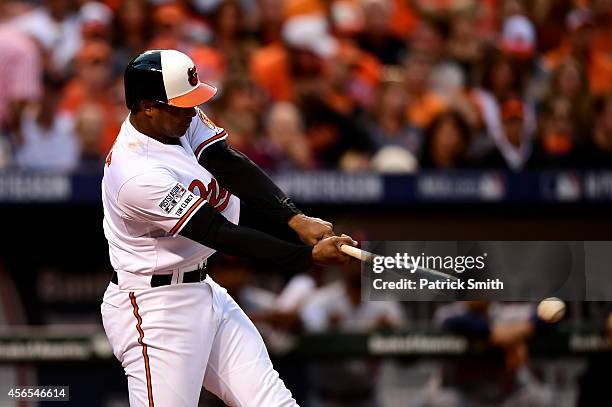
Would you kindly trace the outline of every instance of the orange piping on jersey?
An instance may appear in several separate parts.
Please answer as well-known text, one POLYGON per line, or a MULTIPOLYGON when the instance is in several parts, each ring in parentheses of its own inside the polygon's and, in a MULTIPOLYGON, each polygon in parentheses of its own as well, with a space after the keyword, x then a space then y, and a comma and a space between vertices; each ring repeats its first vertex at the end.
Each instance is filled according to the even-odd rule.
POLYGON ((143 341, 144 333, 141 327, 142 319, 139 314, 134 292, 130 292, 129 295, 133 308, 133 312, 137 320, 136 328, 139 333, 139 337, 138 342, 142 347, 142 351, 145 363, 145 369, 147 384, 149 407, 154 407, 151 376, 150 369, 149 359, 147 349, 147 345, 143 341))
POLYGON ((169 234, 173 235, 179 230, 182 225, 189 217, 192 213, 204 200, 205 199, 200 197, 186 213, 184 214, 170 231, 169 234))
POLYGON ((196 149, 194 153, 196 157, 197 157, 204 147, 209 144, 221 138, 227 134, 227 133, 224 129, 224 131, 220 133, 201 143, 196 149))

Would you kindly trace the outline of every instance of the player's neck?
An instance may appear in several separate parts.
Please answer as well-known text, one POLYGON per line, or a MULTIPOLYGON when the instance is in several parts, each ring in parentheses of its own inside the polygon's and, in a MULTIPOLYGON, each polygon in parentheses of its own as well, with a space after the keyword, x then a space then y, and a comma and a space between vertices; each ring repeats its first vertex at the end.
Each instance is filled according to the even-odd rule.
POLYGON ((170 137, 160 133, 158 129, 150 124, 148 120, 140 118, 138 115, 130 114, 129 118, 130 122, 135 129, 139 132, 164 144, 171 144, 180 145, 180 140, 175 137, 170 137))

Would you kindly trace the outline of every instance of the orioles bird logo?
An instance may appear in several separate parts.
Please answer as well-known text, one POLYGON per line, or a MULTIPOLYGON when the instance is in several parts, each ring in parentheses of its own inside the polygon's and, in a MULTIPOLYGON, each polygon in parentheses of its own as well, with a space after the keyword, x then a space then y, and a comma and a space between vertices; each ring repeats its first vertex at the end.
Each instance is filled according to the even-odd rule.
POLYGON ((196 86, 198 83, 198 76, 195 65, 194 67, 188 69, 187 73, 188 75, 188 81, 192 86, 196 86))

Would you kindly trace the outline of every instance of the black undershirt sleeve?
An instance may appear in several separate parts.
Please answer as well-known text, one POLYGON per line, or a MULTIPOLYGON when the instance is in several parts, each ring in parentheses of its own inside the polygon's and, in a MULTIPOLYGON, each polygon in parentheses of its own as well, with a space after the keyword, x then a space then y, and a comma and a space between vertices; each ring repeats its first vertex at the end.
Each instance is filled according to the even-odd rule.
POLYGON ((280 188, 278 188, 265 172, 242 153, 229 147, 225 140, 221 140, 208 147, 200 156, 199 163, 209 171, 221 185, 237 196, 248 205, 251 210, 277 224, 286 224, 292 216, 302 213, 280 188))
POLYGON ((308 270, 312 264, 312 246, 289 243, 254 229, 234 224, 230 222, 207 202, 191 217, 179 234, 183 236, 226 254, 274 264, 277 268, 294 272, 302 272, 308 270))

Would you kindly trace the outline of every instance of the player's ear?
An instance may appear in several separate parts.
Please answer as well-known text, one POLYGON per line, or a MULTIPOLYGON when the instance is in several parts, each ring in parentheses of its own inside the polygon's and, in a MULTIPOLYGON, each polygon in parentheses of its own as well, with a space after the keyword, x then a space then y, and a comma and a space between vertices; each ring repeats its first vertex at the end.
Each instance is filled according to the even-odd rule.
POLYGON ((140 110, 148 117, 152 117, 153 113, 153 109, 155 106, 154 102, 145 100, 139 101, 140 105, 140 110))

